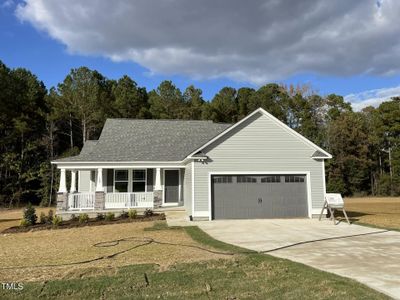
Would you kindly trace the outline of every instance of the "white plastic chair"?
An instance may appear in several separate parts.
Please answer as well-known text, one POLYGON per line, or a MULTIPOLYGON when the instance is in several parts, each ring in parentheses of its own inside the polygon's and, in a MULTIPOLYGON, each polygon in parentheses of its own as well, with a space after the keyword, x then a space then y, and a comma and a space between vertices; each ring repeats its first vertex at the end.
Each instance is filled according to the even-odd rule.
POLYGON ((320 214, 319 219, 320 220, 325 209, 329 210, 330 214, 330 219, 334 221, 332 222, 336 225, 334 214, 335 210, 342 210, 345 217, 350 226, 350 222, 344 208, 344 202, 342 197, 341 194, 337 193, 327 193, 325 196, 324 206, 323 207, 320 214))

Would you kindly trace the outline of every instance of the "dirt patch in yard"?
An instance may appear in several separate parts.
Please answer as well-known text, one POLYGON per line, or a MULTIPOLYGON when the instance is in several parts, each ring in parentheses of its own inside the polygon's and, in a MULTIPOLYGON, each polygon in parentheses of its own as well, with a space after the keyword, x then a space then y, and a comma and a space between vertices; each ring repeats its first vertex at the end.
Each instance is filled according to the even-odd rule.
POLYGON ((375 226, 396 229, 400 230, 400 197, 367 197, 363 198, 345 198, 345 207, 348 214, 352 221, 368 224, 375 226))
POLYGON ((182 229, 172 229, 144 231, 146 227, 152 226, 155 222, 139 222, 135 223, 129 223, 67 229, 62 230, 39 231, 16 234, 4 234, 0 236, 0 282, 13 281, 23 282, 30 281, 41 281, 53 279, 78 278, 97 275, 114 274, 119 267, 135 264, 156 264, 160 266, 160 270, 166 269, 177 262, 183 263, 230 257, 226 255, 210 252, 203 246, 192 240, 188 234, 182 229), (162 243, 146 243, 151 239, 162 243), (95 246, 100 243, 106 247, 95 246), (122 240, 116 243, 118 239, 122 240))

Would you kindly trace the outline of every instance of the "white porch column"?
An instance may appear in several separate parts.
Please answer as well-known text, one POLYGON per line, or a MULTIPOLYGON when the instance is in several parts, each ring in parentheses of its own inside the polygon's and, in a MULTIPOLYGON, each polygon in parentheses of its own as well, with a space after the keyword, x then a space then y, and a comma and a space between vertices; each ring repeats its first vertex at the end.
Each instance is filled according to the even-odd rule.
POLYGON ((76 170, 72 170, 71 173, 71 182, 70 193, 75 193, 76 191, 76 175, 77 171, 76 170))
POLYGON ((103 169, 102 168, 98 168, 97 174, 96 187, 96 192, 104 192, 103 181, 103 172, 102 174, 103 169))
POLYGON ((58 192, 61 193, 67 193, 66 180, 66 170, 67 169, 64 168, 60 169, 60 181, 59 188, 58 192))
POLYGON ((156 172, 155 183, 154 190, 162 190, 161 183, 161 170, 160 168, 156 168, 156 172))

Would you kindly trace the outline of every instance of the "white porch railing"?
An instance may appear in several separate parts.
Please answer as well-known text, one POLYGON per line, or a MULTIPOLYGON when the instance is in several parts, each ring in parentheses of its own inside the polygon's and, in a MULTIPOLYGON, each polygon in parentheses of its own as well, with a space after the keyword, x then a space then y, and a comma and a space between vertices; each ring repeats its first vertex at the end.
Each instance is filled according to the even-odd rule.
POLYGON ((114 208, 153 208, 154 202, 154 197, 153 192, 142 192, 138 193, 105 193, 105 209, 114 208))
POLYGON ((73 193, 68 195, 68 209, 71 210, 81 210, 94 209, 95 195, 95 193, 73 193))

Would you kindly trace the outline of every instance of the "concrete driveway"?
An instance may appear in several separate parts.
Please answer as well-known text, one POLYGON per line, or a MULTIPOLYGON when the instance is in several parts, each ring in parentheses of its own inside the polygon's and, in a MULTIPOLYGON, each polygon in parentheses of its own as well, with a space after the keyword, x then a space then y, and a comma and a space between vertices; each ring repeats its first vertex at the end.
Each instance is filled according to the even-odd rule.
POLYGON ((326 271, 354 279, 392 297, 400 299, 400 232, 389 231, 342 223, 336 226, 328 220, 323 221, 304 219, 280 220, 231 220, 204 222, 195 222, 199 227, 216 239, 245 248, 298 262, 326 271))

